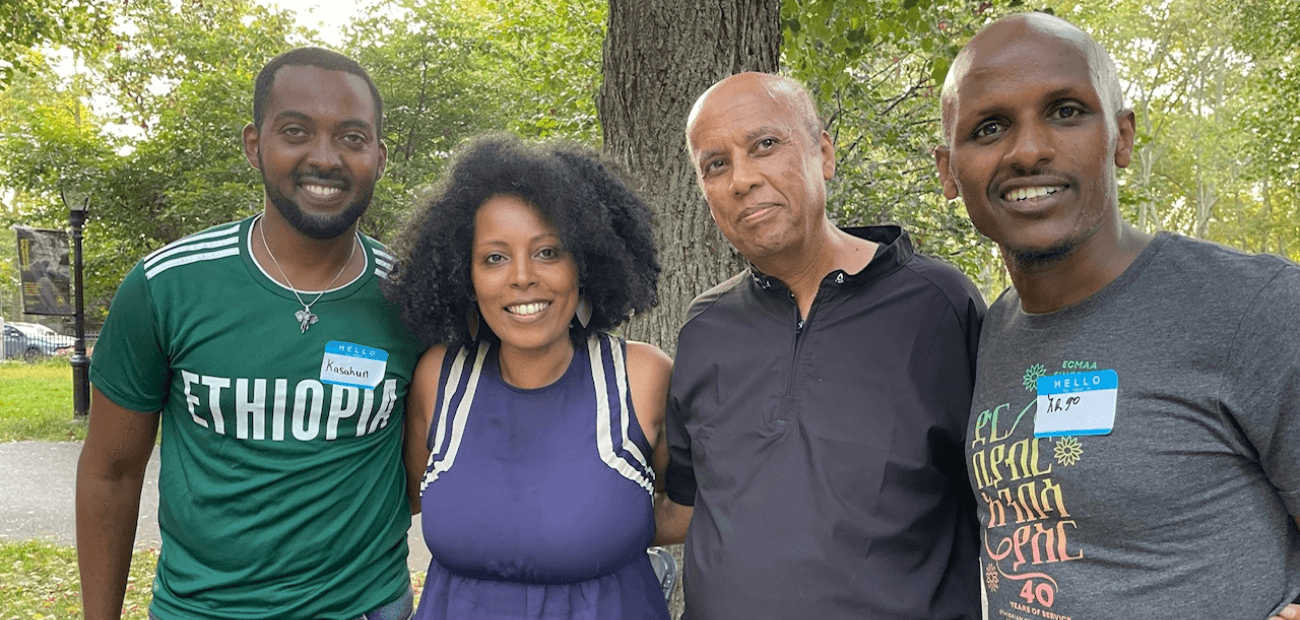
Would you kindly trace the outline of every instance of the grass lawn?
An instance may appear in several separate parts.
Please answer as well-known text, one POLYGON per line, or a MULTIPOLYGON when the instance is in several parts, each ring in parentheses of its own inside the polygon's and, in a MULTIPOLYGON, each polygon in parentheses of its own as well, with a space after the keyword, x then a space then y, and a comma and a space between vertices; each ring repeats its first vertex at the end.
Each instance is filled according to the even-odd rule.
MULTIPOLYGON (((0 620, 69 620, 82 618, 78 569, 75 549, 42 541, 0 542, 0 620)), ((157 550, 145 550, 134 553, 121 616, 123 620, 147 620, 147 612, 152 592, 152 582, 157 559, 157 550)), ((410 577, 418 598, 425 577, 424 573, 415 573, 410 577)))
MULTIPOLYGON (((57 441, 84 440, 86 433, 85 423, 73 422, 72 373, 67 358, 57 358, 37 363, 27 363, 19 361, 0 361, 0 443, 24 440, 57 441)), ((0 615, 0 620, 8 620, 8 616, 0 615)))
MULTIPOLYGON (((0 542, 0 620, 82 619, 78 569, 75 549, 40 541, 22 541, 18 542, 0 542)), ((154 570, 157 558, 156 551, 139 551, 134 554, 123 607, 122 620, 146 620, 154 570)))

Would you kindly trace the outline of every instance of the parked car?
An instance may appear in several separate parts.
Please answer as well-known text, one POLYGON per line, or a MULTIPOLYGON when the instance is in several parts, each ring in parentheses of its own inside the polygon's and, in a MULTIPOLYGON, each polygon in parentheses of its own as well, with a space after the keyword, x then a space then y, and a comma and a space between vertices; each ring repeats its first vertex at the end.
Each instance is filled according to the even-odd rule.
POLYGON ((17 321, 8 322, 18 327, 22 330, 30 332, 34 332, 44 338, 48 338, 63 341, 72 342, 75 340, 70 336, 60 334, 53 329, 43 324, 17 321))
POLYGON ((4 351, 6 359, 21 357, 29 361, 49 356, 70 354, 75 343, 72 337, 59 334, 47 327, 39 324, 18 322, 6 322, 4 326, 4 351))

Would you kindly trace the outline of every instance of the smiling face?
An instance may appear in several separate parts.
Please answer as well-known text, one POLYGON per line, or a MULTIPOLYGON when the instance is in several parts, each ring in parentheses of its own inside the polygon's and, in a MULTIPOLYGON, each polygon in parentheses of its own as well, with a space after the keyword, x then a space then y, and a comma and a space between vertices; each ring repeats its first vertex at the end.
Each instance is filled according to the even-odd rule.
POLYGON ((471 279, 480 314, 505 347, 527 350, 544 350, 554 347, 570 347, 569 325, 574 315, 579 299, 577 268, 572 256, 565 248, 556 230, 529 204, 517 196, 497 194, 484 202, 476 213, 471 258, 471 279))
POLYGON ((287 222, 300 232, 315 239, 331 239, 347 233, 369 205, 375 184, 382 174, 386 161, 386 148, 376 133, 377 115, 375 103, 366 83, 360 76, 316 67, 287 65, 276 72, 262 127, 247 126, 243 134, 246 154, 251 164, 261 172, 268 201, 287 222))
POLYGON ((937 148, 934 156, 947 198, 962 197, 975 228, 1001 246, 1010 264, 1024 268, 1060 261, 1088 243, 1112 243, 1120 226, 1114 166, 1128 166, 1134 138, 1133 112, 1114 110, 1116 97, 1108 85, 1100 84, 1102 53, 1080 32, 1055 18, 1032 16, 998 22, 973 39, 954 68, 959 72, 946 86, 944 112, 950 136, 950 146, 937 148))
POLYGON ((746 258, 763 269, 766 261, 797 256, 811 237, 821 231, 825 220, 826 181, 834 175, 835 163, 831 140, 795 87, 776 76, 748 72, 725 79, 706 92, 696 104, 688 122, 688 143, 700 186, 709 205, 711 215, 723 235, 746 258), (819 131, 816 139, 809 133, 813 126, 819 131))

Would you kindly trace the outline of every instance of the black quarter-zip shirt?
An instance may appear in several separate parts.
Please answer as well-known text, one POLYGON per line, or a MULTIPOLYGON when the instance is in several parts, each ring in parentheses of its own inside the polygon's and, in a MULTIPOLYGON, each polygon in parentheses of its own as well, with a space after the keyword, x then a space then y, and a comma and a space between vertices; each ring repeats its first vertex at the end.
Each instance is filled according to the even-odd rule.
POLYGON ((856 275, 834 270, 823 279, 807 317, 802 317, 787 286, 750 268, 695 299, 679 336, 667 418, 670 461, 666 494, 676 503, 694 506, 683 567, 687 619, 950 619, 979 617, 977 523, 963 459, 980 324, 986 306, 974 285, 952 265, 914 253, 909 237, 897 226, 845 228, 851 234, 880 244, 872 261, 856 275))

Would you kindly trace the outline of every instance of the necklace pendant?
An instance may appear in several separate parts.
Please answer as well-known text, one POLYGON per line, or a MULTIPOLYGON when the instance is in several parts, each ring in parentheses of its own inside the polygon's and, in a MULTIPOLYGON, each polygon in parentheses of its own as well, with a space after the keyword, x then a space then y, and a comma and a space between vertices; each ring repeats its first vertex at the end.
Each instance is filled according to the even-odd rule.
POLYGON ((300 323, 301 333, 305 333, 308 329, 310 325, 315 324, 318 320, 318 316, 314 314, 308 308, 304 308, 295 312, 295 317, 300 323))

